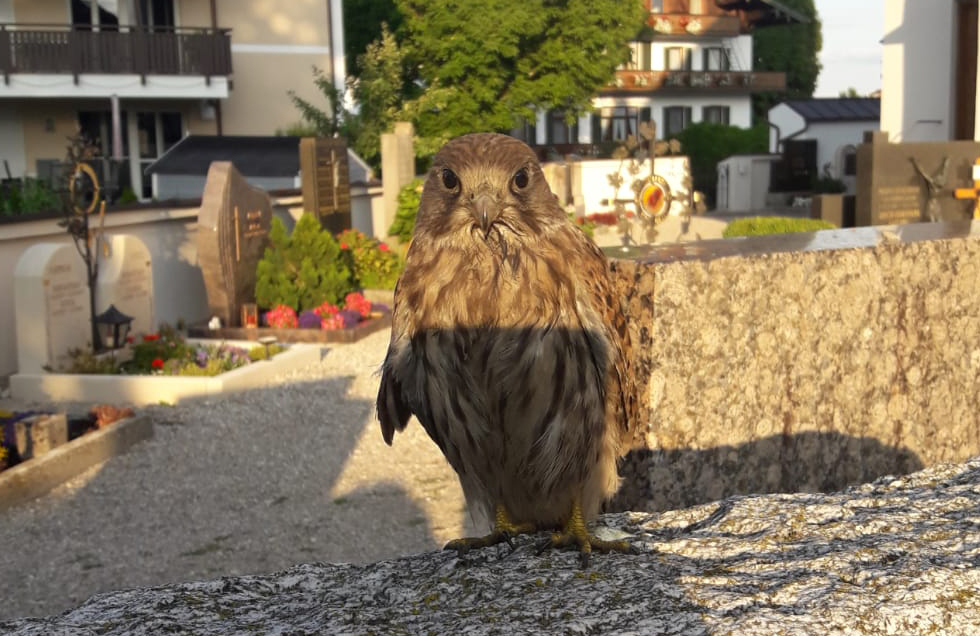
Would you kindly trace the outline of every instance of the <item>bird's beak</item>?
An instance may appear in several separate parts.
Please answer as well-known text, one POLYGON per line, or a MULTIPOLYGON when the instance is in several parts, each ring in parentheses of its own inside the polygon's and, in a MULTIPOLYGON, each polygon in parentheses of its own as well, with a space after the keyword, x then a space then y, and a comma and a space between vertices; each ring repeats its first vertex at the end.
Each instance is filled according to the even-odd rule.
POLYGON ((485 237, 488 236, 490 227, 499 215, 500 209, 499 204, 494 197, 487 193, 481 193, 477 194, 473 201, 472 212, 476 220, 480 225, 485 237))

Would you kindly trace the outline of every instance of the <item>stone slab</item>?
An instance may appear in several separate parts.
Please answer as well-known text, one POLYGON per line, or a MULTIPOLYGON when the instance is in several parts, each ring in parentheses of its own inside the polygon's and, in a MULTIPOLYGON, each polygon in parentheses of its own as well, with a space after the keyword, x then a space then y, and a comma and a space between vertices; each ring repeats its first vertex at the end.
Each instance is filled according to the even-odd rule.
POLYGON ((22 419, 15 422, 15 440, 18 454, 21 459, 28 459, 40 457, 60 446, 67 443, 69 434, 67 416, 63 413, 50 415, 40 415, 22 419))
POLYGON ((214 635, 249 633, 332 634, 543 634, 724 634, 740 636, 866 634, 973 636, 980 632, 980 523, 980 457, 976 460, 940 466, 903 478, 889 477, 839 493, 737 497, 692 508, 658 514, 626 513, 602 516, 599 535, 629 541, 636 554, 593 554, 589 570, 579 569, 577 554, 550 550, 538 555, 537 544, 544 536, 518 536, 513 554, 507 546, 477 550, 461 558, 453 551, 435 551, 367 565, 309 563, 268 575, 238 576, 100 594, 62 615, 0 622, 0 631, 25 636, 85 632, 104 634, 175 633, 214 635))
POLYGON ((87 433, 61 446, 42 456, 25 461, 0 473, 0 511, 26 502, 41 496, 93 466, 122 453, 138 442, 153 437, 152 419, 137 416, 118 421, 102 429, 87 433))
MULTIPOLYGON (((62 402, 83 401, 93 403, 129 404, 135 406, 161 403, 176 404, 184 400, 205 398, 210 396, 262 387, 273 377, 288 370, 318 362, 322 355, 321 346, 313 344, 294 344, 270 360, 253 363, 213 377, 198 377, 135 375, 39 374, 16 374, 10 377, 10 392, 15 399, 35 402, 62 402)), ((255 346, 255 342, 224 341, 228 344, 247 347, 255 346)))

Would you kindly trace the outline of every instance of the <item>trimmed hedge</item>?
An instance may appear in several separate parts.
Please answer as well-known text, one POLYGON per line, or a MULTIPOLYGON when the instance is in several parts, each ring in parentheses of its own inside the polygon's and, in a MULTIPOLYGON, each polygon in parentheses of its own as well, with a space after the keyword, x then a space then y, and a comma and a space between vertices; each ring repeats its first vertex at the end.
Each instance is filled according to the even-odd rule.
POLYGON ((837 229, 834 225, 828 222, 817 219, 802 219, 778 217, 755 217, 757 218, 740 219, 729 223, 722 235, 726 238, 812 232, 829 229, 837 229))

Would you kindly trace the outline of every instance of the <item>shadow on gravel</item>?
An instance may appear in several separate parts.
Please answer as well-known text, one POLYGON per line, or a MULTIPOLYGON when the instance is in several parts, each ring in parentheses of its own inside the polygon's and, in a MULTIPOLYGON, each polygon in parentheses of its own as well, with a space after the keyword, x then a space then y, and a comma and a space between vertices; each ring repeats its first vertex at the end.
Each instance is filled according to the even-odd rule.
POLYGON ((284 385, 180 403, 180 408, 156 406, 139 409, 154 420, 155 437, 104 463, 74 489, 13 508, 0 519, 0 561, 5 601, 0 607, 0 618, 58 613, 100 592, 245 574, 273 572, 299 563, 369 561, 397 556, 390 546, 433 542, 424 512, 395 484, 382 484, 344 496, 361 499, 356 517, 351 506, 329 494, 366 426, 376 426, 373 401, 348 396, 353 376, 284 385))

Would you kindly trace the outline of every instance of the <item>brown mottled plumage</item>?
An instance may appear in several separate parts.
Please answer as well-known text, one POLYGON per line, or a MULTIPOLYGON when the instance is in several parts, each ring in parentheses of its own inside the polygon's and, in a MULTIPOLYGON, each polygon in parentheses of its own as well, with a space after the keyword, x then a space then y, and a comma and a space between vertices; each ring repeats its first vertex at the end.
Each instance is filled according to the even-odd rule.
POLYGON ((416 226, 405 269, 395 291, 391 342, 383 367, 377 408, 384 439, 388 444, 414 413, 457 472, 473 517, 491 519, 501 504, 512 521, 539 529, 567 525, 575 503, 586 519, 596 516, 600 504, 617 489, 616 460, 627 449, 635 407, 627 331, 619 300, 614 294, 606 259, 590 240, 570 222, 550 190, 534 154, 524 143, 505 135, 475 134, 452 140, 435 157, 422 194, 416 226))

